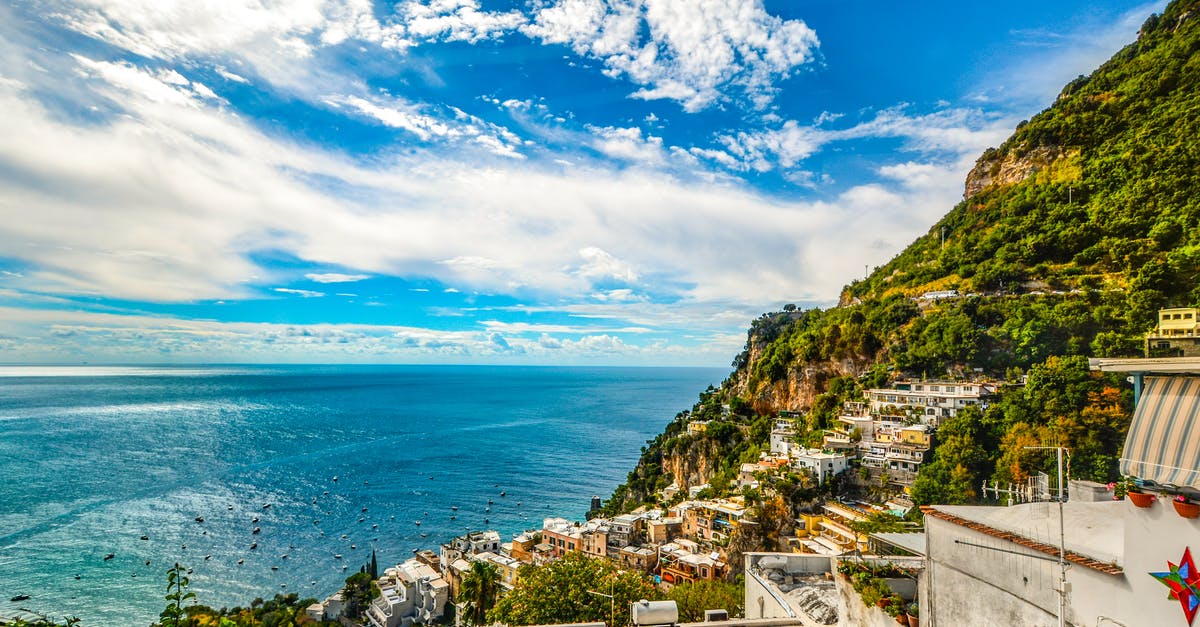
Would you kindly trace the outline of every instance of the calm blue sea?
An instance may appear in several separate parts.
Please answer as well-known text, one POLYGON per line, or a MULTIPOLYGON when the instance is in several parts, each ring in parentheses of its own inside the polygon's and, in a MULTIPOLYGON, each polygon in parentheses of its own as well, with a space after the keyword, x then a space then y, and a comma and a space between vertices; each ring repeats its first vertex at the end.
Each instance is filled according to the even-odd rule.
POLYGON ((606 498, 635 463, 642 446, 709 384, 717 384, 727 371, 718 369, 401 366, 397 367, 237 367, 0 368, 0 616, 15 616, 23 607, 55 617, 78 615, 87 627, 136 627, 150 624, 162 609, 166 567, 177 561, 193 568, 192 588, 201 603, 215 607, 241 605, 282 591, 323 598, 377 551, 381 567, 408 558, 413 548, 429 548, 469 529, 495 528, 506 538, 552 515, 581 519, 593 494, 606 498), (8 600, 21 593, 32 597, 20 603, 8 600))

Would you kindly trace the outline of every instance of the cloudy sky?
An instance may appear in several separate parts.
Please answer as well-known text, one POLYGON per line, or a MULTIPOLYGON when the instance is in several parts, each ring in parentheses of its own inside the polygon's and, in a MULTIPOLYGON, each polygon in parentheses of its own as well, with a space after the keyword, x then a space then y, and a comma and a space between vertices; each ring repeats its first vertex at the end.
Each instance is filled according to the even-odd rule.
POLYGON ((0 14, 0 362, 372 362, 727 365, 742 346, 750 319, 786 304, 829 306, 844 284, 894 255, 961 199, 963 177, 981 150, 1001 142, 1019 121, 1049 105, 1064 82, 1089 71, 1135 37, 1138 26, 1164 3, 1066 0, 993 3, 806 0, 9 0, 0 14))

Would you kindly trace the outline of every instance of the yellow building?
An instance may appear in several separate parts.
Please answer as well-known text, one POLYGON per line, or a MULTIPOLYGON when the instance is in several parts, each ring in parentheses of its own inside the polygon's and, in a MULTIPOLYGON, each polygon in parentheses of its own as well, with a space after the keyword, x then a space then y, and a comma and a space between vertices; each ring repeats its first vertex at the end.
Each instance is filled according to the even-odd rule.
POLYGON ((1200 356, 1200 308, 1172 308, 1159 310, 1158 326, 1147 335, 1145 343, 1145 352, 1147 357, 1184 356, 1200 356))

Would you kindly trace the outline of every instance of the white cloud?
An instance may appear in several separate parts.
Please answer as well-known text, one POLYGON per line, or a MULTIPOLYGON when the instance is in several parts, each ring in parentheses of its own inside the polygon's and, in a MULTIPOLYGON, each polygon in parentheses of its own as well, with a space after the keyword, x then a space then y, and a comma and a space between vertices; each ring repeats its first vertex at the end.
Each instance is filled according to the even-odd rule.
POLYGON ((641 128, 589 127, 590 131, 597 137, 594 147, 604 154, 614 158, 645 165, 655 166, 665 164, 666 158, 662 138, 648 135, 643 137, 641 128))
POLYGON ((986 114, 976 109, 944 109, 924 114, 908 114, 904 105, 877 111, 873 117, 841 129, 829 128, 823 125, 834 117, 823 114, 825 119, 812 126, 804 126, 791 119, 774 129, 741 132, 719 137, 727 153, 735 158, 740 168, 761 171, 791 168, 832 143, 868 138, 889 138, 902 140, 901 149, 906 151, 947 154, 952 160, 967 154, 976 155, 986 147, 996 145, 1011 133, 1015 120, 986 114))
POLYGON ((273 291, 280 293, 297 295, 306 298, 313 298, 324 297, 326 294, 322 292, 300 289, 286 288, 278 287, 273 289, 273 291))
POLYGON ((481 11, 479 3, 474 0, 432 0, 428 2, 410 1, 397 4, 396 13, 400 22, 404 24, 407 34, 414 39, 476 42, 483 39, 498 38, 524 24, 526 20, 523 14, 517 11, 498 13, 481 11))
POLYGON ((480 363, 503 363, 537 361, 548 363, 627 363, 631 358, 660 363, 686 362, 699 356, 726 361, 729 342, 740 339, 714 336, 712 345, 689 348, 657 341, 644 345, 630 342, 610 332, 571 333, 564 339, 544 333, 534 337, 535 332, 514 334, 496 328, 476 331, 445 331, 409 326, 355 324, 289 324, 224 322, 137 315, 122 315, 61 309, 28 309, 0 306, 0 344, 11 354, 21 354, 34 361, 86 360, 90 361, 161 362, 165 357, 177 363, 222 361, 259 362, 394 362, 459 363, 464 357, 480 363))
POLYGON ((579 267, 578 274, 583 277, 593 281, 611 279, 626 282, 635 282, 639 279, 637 273, 627 264, 621 261, 606 251, 597 247, 591 246, 579 250, 579 255, 585 262, 579 267))
MULTIPOLYGON (((317 266, 344 269, 347 275, 419 277, 463 290, 518 297, 525 303, 556 303, 553 310, 573 316, 607 318, 613 328, 696 329, 721 341, 764 308, 788 302, 830 302, 862 263, 881 263, 958 198, 937 185, 906 186, 888 181, 822 202, 783 201, 722 182, 672 178, 653 168, 608 168, 586 163, 566 168, 442 156, 435 153, 380 155, 365 163, 269 135, 195 93, 192 84, 138 66, 77 57, 0 86, 0 210, 23 219, 0 222, 0 249, 20 263, 23 291, 70 296, 86 295, 158 302, 251 298, 290 279, 255 260, 265 250, 317 266), (50 110, 34 95, 52 84, 61 98, 116 111, 102 123, 71 121, 50 110)), ((345 339, 367 352, 411 345, 428 351, 482 351, 495 344, 482 332, 458 342, 408 329, 394 339, 358 338, 345 329, 297 334, 275 328, 249 339, 236 333, 222 348, 263 340, 261 345, 326 346, 345 339)), ((587 340, 543 349, 538 339, 501 332, 511 350, 624 350, 637 355, 676 349, 630 345, 627 331, 605 329, 587 340)), ((921 141, 954 145, 962 139, 934 133, 921 141)), ((198 336, 171 336, 192 351, 198 336)), ((276 293, 303 296, 302 290, 280 287, 276 293)))
POLYGON ((340 283, 359 282, 371 277, 365 274, 324 273, 309 273, 304 276, 311 281, 324 284, 331 283, 340 283))
POLYGON ((538 10, 524 32, 549 44, 568 44, 576 54, 600 60, 611 77, 623 77, 642 87, 632 94, 636 98, 678 100, 687 111, 700 111, 723 97, 731 86, 739 89, 758 108, 768 104, 777 90, 774 84, 798 67, 811 61, 819 44, 815 32, 800 20, 783 20, 767 13, 759 0, 560 0, 538 10))

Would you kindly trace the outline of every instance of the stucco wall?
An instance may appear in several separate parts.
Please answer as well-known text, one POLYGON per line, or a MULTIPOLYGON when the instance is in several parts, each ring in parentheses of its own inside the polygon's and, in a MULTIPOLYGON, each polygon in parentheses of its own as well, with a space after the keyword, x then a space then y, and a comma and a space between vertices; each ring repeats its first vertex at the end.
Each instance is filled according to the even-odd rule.
MULTIPOLYGON (((1057 563, 954 543, 956 539, 997 549, 1036 553, 1024 547, 928 515, 926 522, 930 558, 926 574, 930 590, 922 604, 922 626, 951 627, 962 625, 986 625, 1057 626, 1058 605, 1057 583, 1059 568, 1057 563)), ((1120 625, 1129 626, 1188 627, 1178 600, 1168 598, 1168 589, 1148 573, 1169 571, 1168 563, 1179 564, 1187 547, 1197 549, 1193 559, 1200 559, 1200 521, 1179 518, 1168 500, 1161 500, 1148 509, 1140 509, 1127 502, 1114 503, 1110 514, 1121 517, 1124 525, 1124 545, 1120 562, 1125 574, 1112 576, 1080 565, 1068 565, 1067 624, 1084 627, 1120 625)))

